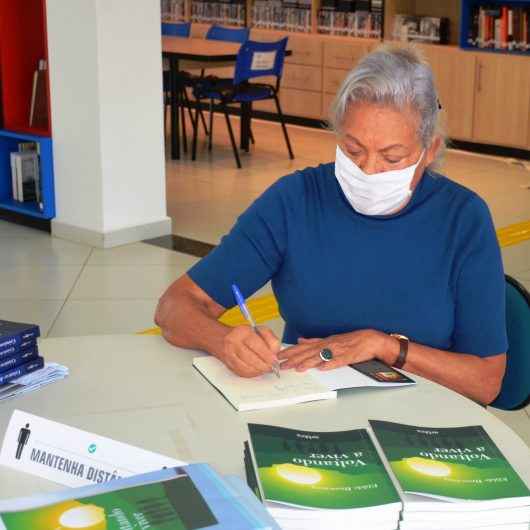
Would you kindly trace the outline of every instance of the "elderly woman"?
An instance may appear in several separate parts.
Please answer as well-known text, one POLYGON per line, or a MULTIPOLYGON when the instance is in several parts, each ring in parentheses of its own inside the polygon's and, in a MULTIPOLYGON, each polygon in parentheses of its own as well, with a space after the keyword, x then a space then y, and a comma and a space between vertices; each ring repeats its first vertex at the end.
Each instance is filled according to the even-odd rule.
POLYGON ((240 376, 251 377, 268 372, 278 358, 283 359, 282 369, 329 369, 375 358, 430 379, 487 405, 499 392, 505 368, 507 344, 504 307, 504 279, 500 253, 490 214, 484 201, 473 192, 430 170, 444 142, 438 130, 439 106, 431 70, 412 48, 381 48, 365 57, 344 81, 332 108, 332 123, 337 134, 336 162, 298 171, 277 181, 243 213, 220 245, 171 286, 161 298, 155 318, 167 340, 175 345, 209 351, 240 376), (280 351, 280 340, 266 327, 258 335, 248 326, 228 328, 216 320, 234 301, 230 286, 235 281, 247 297, 270 280, 286 325, 283 342, 295 345, 280 351))

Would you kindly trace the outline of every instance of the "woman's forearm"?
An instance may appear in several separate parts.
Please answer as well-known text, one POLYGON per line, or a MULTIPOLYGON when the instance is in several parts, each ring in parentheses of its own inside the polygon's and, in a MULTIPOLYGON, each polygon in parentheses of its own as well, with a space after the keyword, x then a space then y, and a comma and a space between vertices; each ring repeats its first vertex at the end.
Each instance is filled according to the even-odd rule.
MULTIPOLYGON (((454 353, 425 346, 410 342, 404 369, 436 382, 454 390, 482 404, 490 404, 499 393, 505 369, 505 355, 499 355, 483 358, 473 355, 461 353, 454 353)), ((391 359, 387 359, 391 364, 395 361, 397 354, 393 351, 390 355, 391 359)), ((399 343, 396 348, 399 350, 399 343)))
POLYGON ((218 356, 224 351, 224 338, 231 329, 216 320, 225 309, 202 296, 202 292, 197 292, 197 287, 185 276, 172 284, 160 299, 155 314, 155 322, 161 329, 163 336, 172 344, 179 347, 202 350, 218 356))

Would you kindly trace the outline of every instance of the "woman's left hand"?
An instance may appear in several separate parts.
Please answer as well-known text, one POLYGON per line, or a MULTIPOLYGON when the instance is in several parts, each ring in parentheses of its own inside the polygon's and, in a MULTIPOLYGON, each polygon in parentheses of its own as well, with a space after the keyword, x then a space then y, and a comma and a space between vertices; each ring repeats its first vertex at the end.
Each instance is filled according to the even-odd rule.
POLYGON ((329 370, 343 366, 377 358, 391 366, 399 354, 399 341, 387 334, 376 330, 366 329, 328 337, 323 339, 314 338, 310 339, 300 338, 298 344, 282 350, 279 354, 279 359, 286 359, 281 365, 282 369, 294 368, 298 371, 304 371, 310 368, 317 368, 323 370, 329 370), (320 352, 325 348, 331 350, 333 357, 331 361, 323 361, 320 356, 320 352))

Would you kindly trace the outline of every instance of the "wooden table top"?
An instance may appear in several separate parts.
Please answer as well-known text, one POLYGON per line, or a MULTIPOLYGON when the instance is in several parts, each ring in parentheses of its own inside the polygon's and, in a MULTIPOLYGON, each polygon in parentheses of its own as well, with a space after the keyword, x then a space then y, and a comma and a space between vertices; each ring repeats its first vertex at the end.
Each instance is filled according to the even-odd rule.
POLYGON ((235 60, 241 44, 236 43, 198 38, 189 38, 162 36, 162 50, 164 55, 168 55, 175 56, 180 59, 215 62, 220 61, 235 60))

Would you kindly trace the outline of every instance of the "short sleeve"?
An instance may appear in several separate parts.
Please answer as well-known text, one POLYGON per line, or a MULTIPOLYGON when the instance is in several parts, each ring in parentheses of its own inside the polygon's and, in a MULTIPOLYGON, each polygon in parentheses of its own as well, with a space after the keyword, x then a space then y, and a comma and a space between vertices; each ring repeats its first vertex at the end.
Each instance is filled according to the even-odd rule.
POLYGON ((220 244, 205 257, 188 271, 189 276, 197 284, 213 299, 227 309, 235 304, 231 288, 232 283, 236 283, 245 297, 250 296, 272 278, 283 262, 287 243, 287 215, 286 200, 289 177, 284 177, 270 187, 240 216, 229 234, 223 237, 220 244))
POLYGON ((460 249, 461 259, 456 284, 455 326, 453 336, 453 351, 486 357, 504 353, 508 350, 505 310, 505 282, 501 254, 491 216, 487 206, 478 196, 473 196, 466 206, 466 221, 461 234, 465 243, 460 249))

